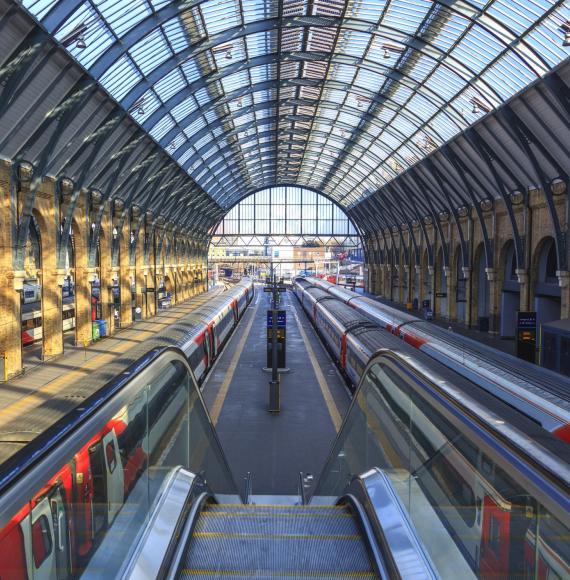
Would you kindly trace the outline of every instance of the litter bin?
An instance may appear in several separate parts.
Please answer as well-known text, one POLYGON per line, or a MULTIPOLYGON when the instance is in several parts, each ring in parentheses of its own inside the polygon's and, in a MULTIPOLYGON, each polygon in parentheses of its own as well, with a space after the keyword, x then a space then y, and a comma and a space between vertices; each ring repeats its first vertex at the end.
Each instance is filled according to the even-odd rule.
POLYGON ((99 334, 101 338, 107 336, 107 325, 105 320, 98 320, 99 326, 99 334))
POLYGON ((98 340, 100 337, 100 328, 97 320, 92 323, 92 337, 94 341, 98 340))

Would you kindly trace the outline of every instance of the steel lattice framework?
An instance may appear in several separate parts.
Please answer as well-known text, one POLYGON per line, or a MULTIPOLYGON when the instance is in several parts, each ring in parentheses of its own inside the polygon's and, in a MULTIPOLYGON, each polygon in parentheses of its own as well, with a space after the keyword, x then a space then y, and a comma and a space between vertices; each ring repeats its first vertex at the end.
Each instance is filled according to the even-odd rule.
POLYGON ((568 55, 562 41, 570 12, 562 3, 542 0, 439 1, 423 0, 312 0, 189 0, 23 0, 23 5, 86 69, 122 107, 222 208, 227 208, 252 191, 277 184, 294 183, 319 190, 349 208, 404 171, 554 67, 568 55))

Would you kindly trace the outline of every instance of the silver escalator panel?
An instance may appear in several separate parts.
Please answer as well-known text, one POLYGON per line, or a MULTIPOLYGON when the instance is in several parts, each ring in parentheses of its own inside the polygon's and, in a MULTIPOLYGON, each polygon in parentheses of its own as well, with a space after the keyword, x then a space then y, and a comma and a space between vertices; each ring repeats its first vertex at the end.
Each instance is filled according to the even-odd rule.
POLYGON ((207 504, 198 518, 177 574, 177 578, 210 579, 287 578, 310 579, 353 578, 379 578, 370 559, 367 545, 356 517, 348 506, 272 506, 207 504))

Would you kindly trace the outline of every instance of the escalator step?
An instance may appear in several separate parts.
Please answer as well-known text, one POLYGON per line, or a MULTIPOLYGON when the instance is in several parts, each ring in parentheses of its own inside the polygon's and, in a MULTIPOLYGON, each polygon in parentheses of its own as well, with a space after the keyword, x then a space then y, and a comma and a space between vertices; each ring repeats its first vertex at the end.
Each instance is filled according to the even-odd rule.
POLYGON ((351 516, 350 511, 344 506, 291 506, 269 505, 257 505, 253 504, 249 505, 223 504, 209 504, 204 508, 203 513, 208 512, 215 513, 219 512, 228 513, 264 513, 277 515, 278 514, 294 514, 321 515, 331 515, 346 514, 351 516))
POLYGON ((247 513, 207 512, 202 514, 197 523, 195 531, 199 532, 238 533, 243 534, 256 533, 279 534, 348 535, 359 534, 359 530, 354 520, 350 514, 343 513, 335 514, 272 514, 251 512, 247 513))
POLYGON ((376 574, 369 570, 345 572, 322 572, 316 571, 308 573, 304 571, 282 572, 271 573, 266 571, 256 570, 245 571, 231 570, 210 570, 193 568, 195 569, 183 569, 181 572, 181 578, 206 579, 211 580, 215 578, 223 579, 230 578, 233 580, 247 580, 251 578, 262 579, 294 578, 300 580, 324 580, 376 578, 376 574))
POLYGON ((234 578, 238 580, 248 578, 287 578, 331 580, 337 578, 375 578, 366 547, 355 519, 347 508, 340 506, 263 506, 209 505, 204 508, 197 521, 180 574, 184 578, 234 578))
POLYGON ((220 533, 213 536, 193 536, 187 556, 186 568, 194 568, 212 570, 262 570, 274 573, 280 572, 291 573, 298 571, 317 572, 342 572, 346 573, 356 570, 369 570, 370 566, 366 549, 359 536, 349 537, 320 536, 293 536, 243 535, 227 536, 220 533))

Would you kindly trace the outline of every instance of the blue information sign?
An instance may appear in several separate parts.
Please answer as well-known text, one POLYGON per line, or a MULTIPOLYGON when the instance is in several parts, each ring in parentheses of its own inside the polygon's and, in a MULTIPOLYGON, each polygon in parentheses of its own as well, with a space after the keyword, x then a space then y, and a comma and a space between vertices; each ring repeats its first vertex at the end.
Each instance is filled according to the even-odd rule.
MULTIPOLYGON (((281 328, 286 327, 286 310, 278 310, 277 322, 277 326, 281 328)), ((272 310, 267 310, 267 328, 273 328, 273 323, 272 310)))
POLYGON ((537 319, 536 312, 524 312, 519 311, 517 314, 517 329, 536 329, 537 325, 537 319))

